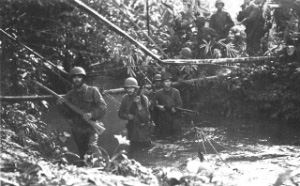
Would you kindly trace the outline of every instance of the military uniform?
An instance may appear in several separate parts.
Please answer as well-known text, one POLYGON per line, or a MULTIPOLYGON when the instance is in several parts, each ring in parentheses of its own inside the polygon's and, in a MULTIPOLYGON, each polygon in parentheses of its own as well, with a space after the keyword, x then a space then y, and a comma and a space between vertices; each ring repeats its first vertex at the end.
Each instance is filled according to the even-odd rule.
MULTIPOLYGON (((118 114, 118 115, 121 119, 128 120, 128 122, 126 125, 127 130, 128 134, 128 139, 130 140, 131 146, 141 145, 145 146, 146 145, 147 146, 151 144, 151 139, 150 134, 151 136, 150 123, 150 114, 148 109, 149 107, 149 103, 148 98, 144 95, 139 96, 141 97, 140 102, 141 100, 142 109, 139 110, 136 105, 137 105, 134 101, 136 95, 131 95, 127 94, 123 97, 118 114), (134 117, 133 119, 129 119, 129 115, 133 115, 134 117)), ((137 84, 136 82, 136 86, 137 88, 137 84)))
POLYGON ((228 34, 229 30, 233 25, 234 27, 234 23, 231 18, 231 17, 228 12, 222 11, 217 11, 216 13, 211 16, 210 25, 210 27, 216 31, 219 36, 219 39, 226 38, 228 34))
POLYGON ((216 8, 218 9, 217 12, 212 15, 210 19, 210 27, 216 31, 219 36, 218 40, 219 39, 226 38, 228 34, 229 30, 233 25, 234 27, 234 22, 233 22, 229 13, 222 10, 224 6, 225 5, 223 0, 217 0, 215 4, 216 8))
POLYGON ((159 114, 159 135, 162 136, 167 136, 179 133, 182 129, 181 119, 179 113, 173 113, 169 110, 173 107, 182 107, 182 102, 179 91, 176 89, 172 87, 169 91, 164 90, 166 89, 161 89, 156 93, 154 97, 154 101, 156 105, 162 105, 165 107, 166 111, 164 112, 160 111, 159 114))
MULTIPOLYGON (((83 117, 75 113, 65 106, 61 105, 59 108, 60 113, 67 119, 72 121, 70 124, 74 140, 78 148, 80 158, 83 159, 88 150, 95 152, 95 148, 97 148, 98 140, 99 136, 90 124, 87 123, 83 118, 83 117)), ((82 110, 86 113, 91 113, 92 117, 91 120, 95 121, 101 119, 105 114, 107 106, 104 100, 97 87, 85 85, 87 84, 83 84, 80 88, 71 90, 66 94, 65 99, 67 100, 77 107, 82 110)))
POLYGON ((154 131, 151 132, 157 134, 159 129, 159 111, 155 106, 154 101, 154 97, 157 92, 161 89, 161 76, 160 74, 156 74, 153 78, 153 80, 152 89, 148 95, 148 97, 150 101, 149 112, 150 110, 151 119, 155 124, 155 126, 154 131))
POLYGON ((247 47, 248 53, 249 55, 253 55, 257 53, 260 49, 260 41, 264 34, 265 33, 264 28, 264 20, 262 16, 262 11, 259 6, 252 2, 248 3, 250 4, 246 4, 242 5, 243 10, 239 12, 238 17, 237 15, 237 20, 242 22, 245 25, 246 29, 245 31, 247 36, 246 43, 247 41, 247 47))

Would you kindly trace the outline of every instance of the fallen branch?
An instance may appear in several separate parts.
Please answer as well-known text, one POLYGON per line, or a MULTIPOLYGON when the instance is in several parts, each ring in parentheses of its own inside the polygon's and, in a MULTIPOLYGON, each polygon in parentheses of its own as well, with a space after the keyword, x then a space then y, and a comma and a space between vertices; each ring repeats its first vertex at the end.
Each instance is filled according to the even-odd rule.
MULTIPOLYGON (((51 95, 30 95, 28 96, 0 96, 0 100, 9 101, 30 101, 41 100, 51 99, 55 98, 51 95)), ((63 97, 65 95, 59 95, 63 97)))
POLYGON ((7 185, 19 186, 19 184, 15 182, 12 181, 2 177, 0 177, 0 181, 6 185, 7 184, 7 185), (7 183, 5 184, 5 183, 7 183))
MULTIPOLYGON (((49 99, 53 99, 54 97, 51 95, 36 95, 18 96, 1 96, 0 94, 0 100, 9 101, 32 101, 49 99)), ((178 86, 182 84, 188 84, 193 83, 197 81, 203 81, 217 79, 223 77, 223 75, 219 75, 221 76, 214 76, 199 78, 187 80, 185 80, 178 82, 173 82, 172 85, 174 86, 178 86)), ((110 89, 101 91, 104 97, 105 96, 108 94, 114 94, 121 93, 125 93, 125 89, 123 88, 117 88, 115 89, 110 89)), ((147 89, 151 89, 152 87, 150 84, 143 86, 147 89)), ((59 95, 63 97, 66 95, 59 95)))
POLYGON ((291 156, 291 154, 287 154, 283 153, 279 154, 272 153, 274 154, 266 153, 259 153, 261 154, 256 154, 254 155, 250 154, 232 155, 230 157, 226 158, 226 161, 254 161, 266 159, 270 159, 282 157, 289 156, 291 156))
POLYGON ((165 64, 171 64, 188 65, 194 65, 213 64, 217 64, 236 63, 253 63, 261 61, 270 60, 272 60, 276 58, 276 56, 258 56, 256 57, 250 57, 232 58, 225 58, 207 59, 169 59, 163 60, 161 61, 165 64))

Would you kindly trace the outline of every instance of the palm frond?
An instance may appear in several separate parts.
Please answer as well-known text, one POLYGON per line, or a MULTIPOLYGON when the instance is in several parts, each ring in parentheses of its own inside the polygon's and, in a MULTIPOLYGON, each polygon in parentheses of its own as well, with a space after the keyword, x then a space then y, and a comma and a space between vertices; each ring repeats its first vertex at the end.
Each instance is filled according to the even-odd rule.
POLYGON ((211 53, 212 44, 211 46, 211 41, 207 42, 207 41, 203 39, 204 44, 202 44, 198 47, 203 48, 205 48, 205 52, 207 55, 210 51, 211 53))

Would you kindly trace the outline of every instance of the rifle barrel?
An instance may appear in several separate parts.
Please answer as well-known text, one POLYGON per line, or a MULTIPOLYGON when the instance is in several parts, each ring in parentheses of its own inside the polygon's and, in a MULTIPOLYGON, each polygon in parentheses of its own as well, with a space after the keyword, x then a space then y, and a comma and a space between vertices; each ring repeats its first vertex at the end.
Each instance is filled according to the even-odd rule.
MULTIPOLYGON (((105 129, 103 126, 102 126, 97 122, 90 120, 86 122, 91 125, 98 134, 101 135, 105 129)), ((76 113, 82 116, 86 113, 85 112, 76 106, 74 105, 70 102, 66 100, 65 102, 64 100, 64 104, 67 106, 76 113)), ((36 81, 34 81, 37 85, 45 90, 55 97, 58 98, 63 98, 60 96, 56 93, 47 87, 36 81)))

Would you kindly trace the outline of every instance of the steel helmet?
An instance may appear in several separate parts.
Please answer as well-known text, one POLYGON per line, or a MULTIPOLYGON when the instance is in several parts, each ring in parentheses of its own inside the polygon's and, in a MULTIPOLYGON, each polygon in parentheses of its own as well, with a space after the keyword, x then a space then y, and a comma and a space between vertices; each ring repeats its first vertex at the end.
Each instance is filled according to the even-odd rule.
POLYGON ((223 4, 224 7, 225 4, 223 0, 216 0, 215 5, 219 4, 223 4))
POLYGON ((188 59, 192 57, 192 54, 190 48, 186 47, 184 48, 182 48, 180 52, 180 54, 181 54, 183 58, 188 59))
POLYGON ((70 76, 77 75, 81 75, 86 76, 86 74, 85 70, 81 67, 75 67, 72 69, 71 70, 69 73, 70 76))
POLYGON ((161 81, 162 80, 161 75, 162 74, 157 74, 153 77, 153 81, 161 81))
POLYGON ((196 23, 197 25, 197 23, 200 24, 204 25, 206 21, 205 17, 200 16, 198 17, 197 17, 195 21, 196 23))
POLYGON ((126 79, 124 83, 124 87, 127 88, 138 88, 138 83, 136 79, 132 77, 130 77, 126 79))
POLYGON ((162 80, 164 81, 170 79, 171 80, 172 79, 172 75, 168 72, 165 72, 162 76, 162 80))

